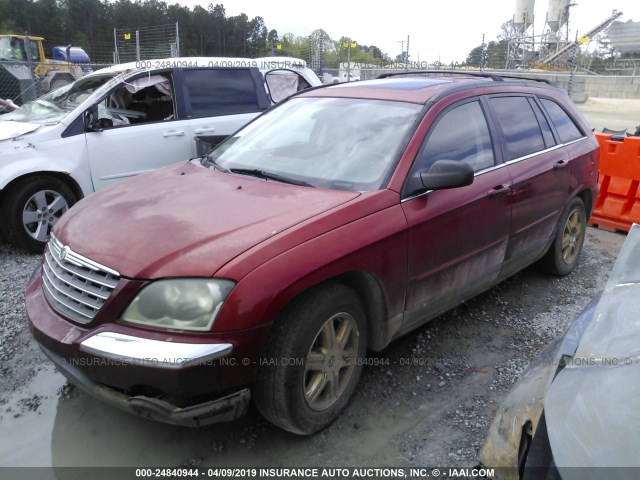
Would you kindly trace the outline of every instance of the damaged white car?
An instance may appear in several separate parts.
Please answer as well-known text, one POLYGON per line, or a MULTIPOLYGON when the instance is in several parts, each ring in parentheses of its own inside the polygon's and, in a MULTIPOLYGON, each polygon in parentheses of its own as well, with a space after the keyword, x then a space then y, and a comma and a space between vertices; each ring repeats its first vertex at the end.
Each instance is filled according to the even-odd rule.
POLYGON ((140 61, 99 70, 0 117, 0 227, 12 243, 41 253, 52 226, 76 201, 93 192, 124 179, 168 164, 208 153, 211 148, 277 102, 302 89, 320 85, 319 79, 303 60, 281 57, 251 59, 233 58, 193 58, 140 61))
POLYGON ((640 250, 640 225, 634 225, 628 235, 604 291, 595 296, 562 337, 551 343, 530 365, 517 382, 499 409, 480 454, 483 466, 497 468, 495 478, 584 480, 595 479, 638 479, 640 432, 640 250))

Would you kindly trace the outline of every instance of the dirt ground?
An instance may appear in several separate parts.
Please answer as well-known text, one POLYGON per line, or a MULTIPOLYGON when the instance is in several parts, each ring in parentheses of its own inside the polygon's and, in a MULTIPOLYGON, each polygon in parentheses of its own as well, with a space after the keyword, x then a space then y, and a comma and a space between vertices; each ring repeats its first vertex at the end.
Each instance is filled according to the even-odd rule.
POLYGON ((596 131, 601 132, 604 127, 614 130, 621 130, 626 129, 627 133, 634 134, 636 127, 640 126, 640 99, 625 99, 595 98, 590 98, 584 103, 577 106, 586 117, 590 124, 596 131))
MULTIPOLYGON (((279 466, 283 467, 412 466, 466 467, 478 464, 477 454, 499 404, 530 360, 567 327, 597 291, 603 288, 625 235, 590 228, 578 269, 564 278, 550 277, 530 267, 489 291, 393 343, 386 351, 371 357, 373 365, 366 368, 359 388, 343 415, 327 429, 313 436, 302 438, 280 431, 263 420, 255 410, 236 422, 196 430, 155 423, 118 411, 90 398, 67 383, 39 351, 27 332, 22 293, 30 272, 38 265, 38 256, 26 255, 0 242, 0 467, 13 466, 279 466)), ((640 123, 640 100, 634 113, 615 102, 592 99, 581 107, 594 127, 631 128, 640 123)), ((57 479, 65 479, 64 473, 56 472, 57 479)))

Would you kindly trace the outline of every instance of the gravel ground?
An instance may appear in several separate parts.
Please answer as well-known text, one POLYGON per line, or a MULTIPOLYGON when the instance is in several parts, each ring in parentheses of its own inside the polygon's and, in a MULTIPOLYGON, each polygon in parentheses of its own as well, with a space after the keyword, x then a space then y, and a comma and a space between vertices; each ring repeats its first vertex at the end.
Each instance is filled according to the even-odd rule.
POLYGON ((25 322, 23 292, 30 274, 38 264, 40 256, 25 253, 10 246, 0 240, 0 375, 0 403, 6 393, 14 390, 35 373, 30 369, 16 369, 15 364, 37 352, 32 344, 25 322))
POLYGON ((0 434, 0 465, 77 466, 81 465, 214 466, 473 466, 496 409, 521 372, 549 341, 561 334, 597 291, 603 287, 625 235, 590 229, 578 269, 564 278, 550 277, 530 268, 394 343, 381 354, 372 355, 354 399, 343 414, 333 425, 313 437, 300 438, 275 429, 253 411, 236 422, 196 430, 162 425, 122 413, 89 398, 66 383, 36 348, 27 331, 22 293, 28 277, 38 262, 38 256, 25 254, 0 243, 0 322, 2 373, 0 377, 0 433, 17 432, 11 437, 0 434), (16 449, 16 442, 26 444, 26 449, 16 449))

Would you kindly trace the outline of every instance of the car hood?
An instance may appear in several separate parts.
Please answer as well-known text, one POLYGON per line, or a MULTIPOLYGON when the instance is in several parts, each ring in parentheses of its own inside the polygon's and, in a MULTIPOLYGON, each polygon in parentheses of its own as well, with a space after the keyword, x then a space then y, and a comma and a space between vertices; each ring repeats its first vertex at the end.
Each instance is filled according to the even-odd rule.
POLYGON ((188 162, 171 166, 121 183, 84 199, 71 209, 56 225, 54 232, 59 241, 81 255, 117 271, 124 277, 149 279, 176 276, 211 276, 225 264, 250 248, 301 222, 356 198, 360 193, 310 188, 222 173, 188 162))
POLYGON ((15 138, 38 129, 41 125, 37 124, 13 121, 6 121, 0 120, 0 141, 15 138))
MULTIPOLYGON (((640 457, 637 452, 640 436, 638 428, 640 424, 640 350, 640 257, 640 226, 634 225, 628 235, 601 298, 570 362, 558 374, 551 385, 544 401, 548 433, 555 463, 559 467, 591 466, 606 467, 640 467, 640 457)), ((586 472, 582 469, 559 469, 563 479, 594 478, 586 473, 597 473, 598 469, 586 472)), ((606 476, 610 472, 599 471, 606 476)))

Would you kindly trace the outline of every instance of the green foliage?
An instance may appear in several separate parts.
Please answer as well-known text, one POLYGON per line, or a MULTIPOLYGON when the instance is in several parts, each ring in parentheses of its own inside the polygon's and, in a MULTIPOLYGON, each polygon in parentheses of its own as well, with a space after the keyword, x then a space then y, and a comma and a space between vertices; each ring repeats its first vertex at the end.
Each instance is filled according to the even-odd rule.
POLYGON ((482 45, 475 47, 467 56, 465 63, 466 65, 476 67, 481 67, 493 69, 500 69, 505 67, 508 44, 507 40, 504 39, 497 42, 496 41, 492 41, 487 44, 484 49, 482 45))
MULTIPOLYGON (((228 17, 223 5, 210 3, 206 9, 198 5, 192 9, 176 4, 171 5, 159 0, 0 0, 0 33, 30 34, 45 37, 45 52, 49 56, 53 46, 70 44, 83 47, 94 61, 111 62, 114 48, 113 28, 139 28, 179 23, 181 54, 187 56, 229 56, 254 57, 271 55, 273 42, 275 55, 284 55, 309 59, 309 37, 296 37, 290 34, 279 36, 277 31, 268 29, 262 17, 249 18, 244 14, 228 17), (280 44, 282 48, 276 49, 275 44, 280 44)), ((323 37, 325 65, 347 61, 346 48, 341 47, 342 39, 334 42, 324 30, 318 29, 311 33, 311 47, 313 51, 317 50, 319 38, 323 37)), ((362 46, 358 45, 349 52, 353 62, 380 63, 389 60, 376 46, 362 46)))

